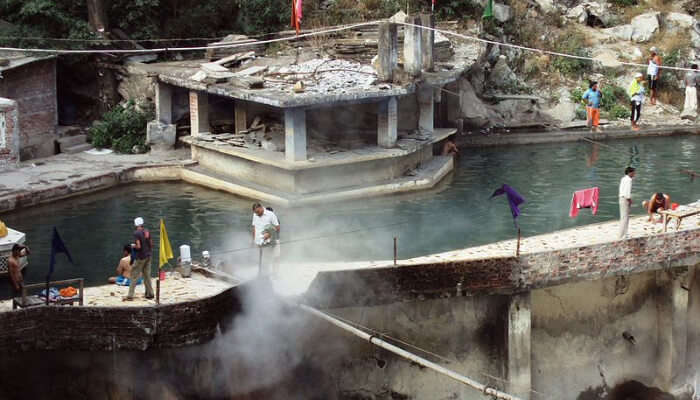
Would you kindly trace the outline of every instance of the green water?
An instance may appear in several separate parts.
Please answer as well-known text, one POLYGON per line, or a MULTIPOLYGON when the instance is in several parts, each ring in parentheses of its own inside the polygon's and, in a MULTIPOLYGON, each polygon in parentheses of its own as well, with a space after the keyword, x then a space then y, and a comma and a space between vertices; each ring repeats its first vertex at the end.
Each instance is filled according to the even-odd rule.
MULTIPOLYGON (((606 142, 596 147, 586 142, 464 150, 455 172, 435 190, 413 194, 290 209, 275 209, 282 223, 282 241, 292 241, 283 246, 283 261, 354 261, 392 258, 393 236, 398 238, 399 257, 404 258, 467 247, 514 237, 515 229, 505 197, 488 200, 493 190, 505 183, 517 189, 526 199, 519 222, 524 236, 614 219, 618 216, 618 186, 624 167, 631 163, 639 169, 633 185, 634 214, 644 213, 639 203, 657 191, 669 193, 674 201, 682 204, 700 199, 700 178, 693 182, 680 169, 700 170, 700 136, 682 136, 606 142), (600 207, 596 217, 584 209, 575 220, 568 217, 568 211, 573 191, 597 185, 601 191, 600 207)), ((158 218, 164 217, 174 250, 182 243, 191 244, 193 257, 205 250, 235 266, 254 262, 255 252, 244 249, 250 246, 251 201, 184 183, 130 185, 92 195, 1 216, 9 226, 27 233, 27 241, 33 251, 26 279, 30 283, 45 279, 49 255, 51 228, 56 225, 75 259, 75 266, 60 260, 54 278, 85 277, 89 284, 100 284, 114 272, 122 245, 131 241, 133 217, 142 216, 158 241, 158 218)), ((2 284, 0 294, 4 295, 7 288, 2 284)))

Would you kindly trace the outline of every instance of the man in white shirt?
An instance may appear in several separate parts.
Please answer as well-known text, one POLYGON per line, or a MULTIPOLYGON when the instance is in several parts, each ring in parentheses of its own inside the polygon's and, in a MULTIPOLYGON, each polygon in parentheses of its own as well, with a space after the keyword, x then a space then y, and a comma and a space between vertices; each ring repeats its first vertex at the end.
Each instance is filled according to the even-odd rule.
POLYGON ((627 167, 625 170, 625 176, 621 179, 619 189, 620 220, 619 234, 619 238, 623 240, 627 234, 629 222, 630 208, 632 201, 631 197, 632 181, 635 175, 635 168, 631 167, 627 167))
POLYGON ((274 212, 267 210, 259 203, 253 204, 252 237, 255 244, 260 248, 259 273, 263 273, 263 268, 268 269, 271 259, 274 255, 274 249, 276 242, 275 236, 280 230, 280 224, 274 212))

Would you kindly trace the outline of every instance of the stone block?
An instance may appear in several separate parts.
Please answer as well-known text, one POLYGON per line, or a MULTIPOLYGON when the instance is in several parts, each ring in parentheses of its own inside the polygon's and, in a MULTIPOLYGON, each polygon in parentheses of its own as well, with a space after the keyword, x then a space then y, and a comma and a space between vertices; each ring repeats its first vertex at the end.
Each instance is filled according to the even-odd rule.
POLYGON ((385 82, 391 82, 393 79, 393 75, 394 71, 397 67, 398 61, 398 41, 397 28, 396 24, 388 23, 379 23, 379 30, 377 64, 376 64, 379 80, 385 82))
MULTIPOLYGON (((425 71, 433 71, 434 67, 434 54, 433 54, 435 38, 435 31, 427 29, 422 29, 421 32, 422 69, 425 71)), ((420 17, 421 25, 428 28, 434 28, 435 24, 435 19, 433 14, 421 14, 420 17)))
POLYGON ((165 124, 159 121, 150 121, 147 125, 147 135, 146 142, 152 149, 159 150, 168 150, 174 148, 176 141, 176 124, 165 124))

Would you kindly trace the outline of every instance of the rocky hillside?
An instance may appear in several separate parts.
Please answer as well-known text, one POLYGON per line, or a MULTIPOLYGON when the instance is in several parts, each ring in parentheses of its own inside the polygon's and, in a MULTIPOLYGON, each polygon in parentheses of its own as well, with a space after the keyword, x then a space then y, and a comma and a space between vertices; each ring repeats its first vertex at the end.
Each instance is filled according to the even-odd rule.
MULTIPOLYGON (((594 58, 594 61, 579 60, 500 46, 483 46, 473 42, 455 41, 457 47, 478 47, 484 52, 470 72, 469 80, 478 97, 489 98, 506 94, 533 95, 541 99, 538 109, 544 111, 562 124, 585 118, 585 110, 579 99, 589 80, 601 81, 605 99, 602 116, 614 125, 624 125, 629 114, 625 90, 637 72, 646 72, 646 67, 625 66, 620 62, 645 63, 651 46, 659 49, 665 65, 688 67, 694 62, 700 62, 700 42, 699 1, 657 0, 606 0, 592 1, 570 0, 501 0, 494 3, 494 19, 481 22, 477 17, 463 23, 464 30, 469 34, 508 43, 515 43, 534 48, 594 58)), ((665 70, 661 75, 659 102, 656 106, 645 104, 644 120, 647 125, 690 123, 680 119, 680 111, 684 98, 682 87, 682 73, 665 70)), ((507 115, 483 111, 472 123, 480 125, 486 117, 496 126, 508 119, 507 115)), ((517 125, 517 121, 511 121, 505 125, 517 125)), ((486 0, 478 0, 482 7, 486 0)))

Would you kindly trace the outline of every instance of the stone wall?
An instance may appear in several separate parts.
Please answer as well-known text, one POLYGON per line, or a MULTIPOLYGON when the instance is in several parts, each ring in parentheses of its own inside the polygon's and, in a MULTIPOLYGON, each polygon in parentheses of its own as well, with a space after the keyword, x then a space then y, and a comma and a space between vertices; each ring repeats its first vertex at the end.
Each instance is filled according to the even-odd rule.
POLYGON ((49 156, 54 154, 54 142, 58 120, 56 82, 56 60, 52 58, 34 62, 3 72, 4 77, 0 82, 0 96, 17 101, 19 110, 20 156, 22 160, 49 156))
POLYGON ((9 99, 0 98, 0 170, 16 165, 19 161, 19 149, 20 145, 18 119, 18 109, 17 102, 9 99))
POLYGON ((179 347, 206 342, 212 339, 220 328, 225 328, 228 321, 240 308, 239 288, 232 288, 212 297, 196 301, 150 307, 39 307, 0 313, 0 324, 3 328, 0 334, 0 352, 6 353, 46 350, 80 350, 84 351, 143 350, 154 348, 179 347))

